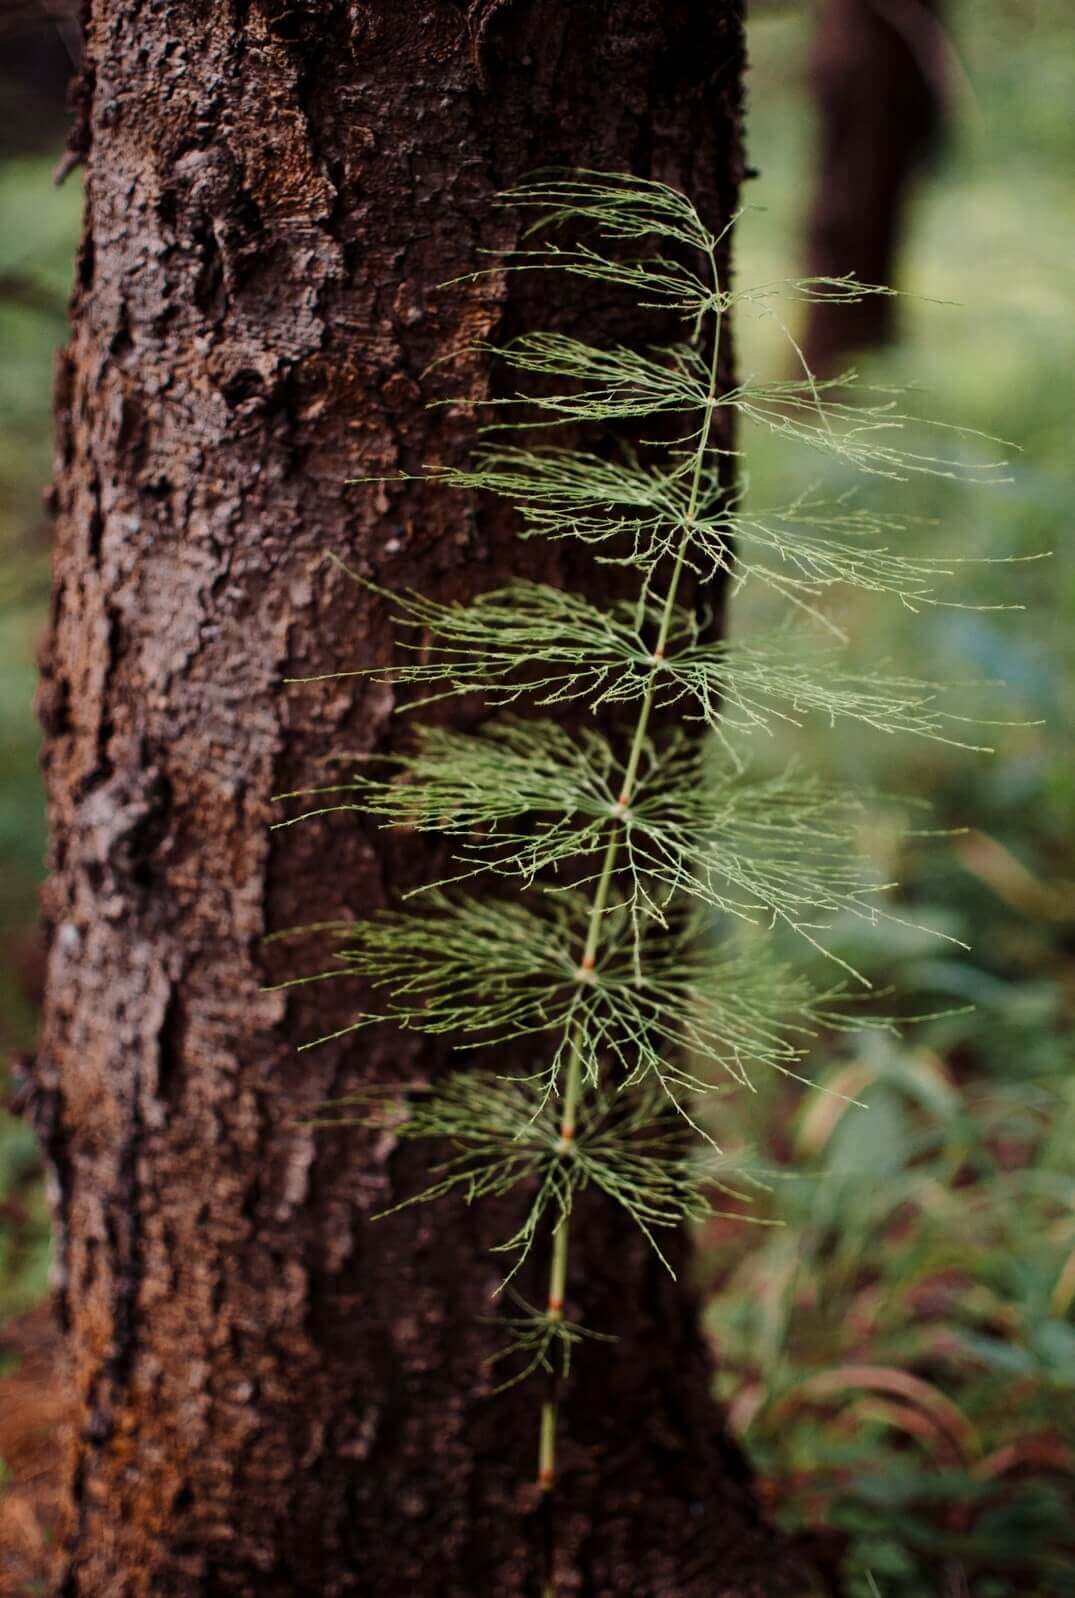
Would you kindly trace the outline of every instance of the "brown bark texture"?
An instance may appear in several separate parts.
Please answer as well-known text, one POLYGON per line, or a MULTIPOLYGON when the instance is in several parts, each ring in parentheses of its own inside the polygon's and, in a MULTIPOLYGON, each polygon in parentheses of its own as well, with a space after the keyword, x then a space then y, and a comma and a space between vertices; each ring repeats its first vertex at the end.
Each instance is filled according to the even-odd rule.
MULTIPOLYGON (((898 255, 916 175, 939 142, 946 108, 947 46, 942 28, 943 0, 824 0, 816 26, 812 72, 818 127, 818 152, 808 229, 807 270, 812 274, 835 277, 853 272, 862 282, 890 287, 897 283, 898 255)), ((820 375, 831 375, 848 353, 887 342, 895 335, 899 303, 888 296, 869 296, 858 303, 821 302, 811 308, 805 343, 807 363, 820 375)))
MULTIPOLYGON (((586 328, 615 316, 582 290, 502 273, 437 291, 519 237, 519 220, 487 205, 494 190, 548 162, 634 170, 686 187, 714 222, 734 211, 740 168, 741 15, 738 0, 91 0, 76 150, 86 159, 88 195, 69 346, 59 368, 56 583, 41 695, 53 845, 48 1001, 42 1048, 26 1093, 53 1172, 60 1298, 77 1398, 57 1590, 67 1598, 227 1594, 536 1598, 540 1532, 532 1496, 538 1393, 526 1385, 494 1398, 483 1362, 503 1339, 487 1318, 505 1217, 447 1203, 372 1224, 371 1216, 417 1189, 423 1167, 388 1135, 310 1127, 321 1103, 365 1083, 408 1081, 439 1067, 435 1053, 385 1027, 300 1055, 297 1045, 350 1019, 363 996, 334 983, 284 994, 264 988, 317 958, 299 945, 264 945, 266 933, 313 920, 363 915, 429 874, 430 853, 345 816, 277 834, 271 794, 317 781, 332 750, 386 751, 406 735, 390 687, 353 681, 289 687, 285 678, 383 662, 392 648, 386 605, 341 575, 333 554, 384 586, 459 598, 520 572, 556 578, 562 556, 515 540, 505 512, 415 485, 348 481, 462 458, 475 436, 469 411, 426 401, 489 381, 477 358, 424 377, 435 357, 526 324, 586 328)), ((780 1546, 756 1516, 747 1472, 708 1399, 710 1372, 688 1293, 668 1279, 628 1225, 599 1205, 579 1225, 570 1306, 621 1341, 582 1350, 572 1376, 556 1519, 561 1590, 588 1598, 746 1598, 782 1590, 780 1546)))

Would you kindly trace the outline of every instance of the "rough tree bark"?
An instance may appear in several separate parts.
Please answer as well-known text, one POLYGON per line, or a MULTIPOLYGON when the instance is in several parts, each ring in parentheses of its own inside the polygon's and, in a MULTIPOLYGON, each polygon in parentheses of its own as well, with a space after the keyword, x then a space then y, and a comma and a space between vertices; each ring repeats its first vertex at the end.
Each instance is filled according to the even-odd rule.
MULTIPOLYGON (((296 690, 284 678, 386 659, 391 644, 384 607, 339 575, 333 552, 385 584, 454 597, 500 580, 523 559, 503 515, 410 485, 370 488, 347 480, 460 457, 473 436, 466 413, 426 410, 422 375, 434 356, 533 319, 534 286, 511 276, 434 292, 486 248, 511 245, 517 223, 485 204, 492 190, 550 161, 634 170, 686 186, 714 221, 733 211, 740 172, 740 0, 186 0, 91 0, 78 148, 89 171, 72 338, 59 370, 56 593, 41 694, 54 857, 46 907, 52 936, 45 1038, 28 1096, 54 1175, 60 1290, 78 1402, 58 1589, 65 1595, 534 1595, 538 1562, 531 1495, 536 1395, 525 1388, 491 1400, 481 1362, 499 1340, 483 1319, 497 1274, 485 1251, 498 1219, 443 1205, 371 1227, 370 1214, 415 1188, 409 1152, 360 1133, 316 1132, 302 1123, 321 1102, 364 1081, 406 1080, 436 1062, 388 1030, 298 1057, 296 1045, 350 1015, 355 994, 263 992, 299 955, 261 942, 272 928, 368 911, 428 868, 428 856, 350 823, 272 835, 272 793, 310 782, 327 750, 387 748, 397 731, 389 688, 335 683, 296 690)), ((755 1515, 747 1472, 708 1401, 709 1370, 686 1293, 670 1284, 619 1218, 597 1210, 579 1252, 588 1321, 620 1330, 622 1342, 580 1362, 568 1409, 560 1540, 564 1590, 591 1598, 741 1598, 780 1590, 781 1548, 755 1515)), ((550 305, 541 285, 543 320, 578 322, 578 304, 550 305)), ((527 546, 528 571, 550 575, 554 557, 527 546)), ((484 380, 474 363, 450 374, 455 389, 484 380)))
MULTIPOLYGON (((812 65, 819 143, 814 192, 808 225, 807 268, 811 274, 838 276, 853 271, 863 282, 891 286, 897 282, 897 257, 914 177, 936 147, 941 134, 946 101, 947 49, 941 23, 943 0, 824 0, 816 28, 812 65)), ((895 332, 897 302, 888 296, 869 296, 858 304, 820 303, 811 308, 804 352, 813 371, 829 376, 849 352, 887 342, 895 332)))

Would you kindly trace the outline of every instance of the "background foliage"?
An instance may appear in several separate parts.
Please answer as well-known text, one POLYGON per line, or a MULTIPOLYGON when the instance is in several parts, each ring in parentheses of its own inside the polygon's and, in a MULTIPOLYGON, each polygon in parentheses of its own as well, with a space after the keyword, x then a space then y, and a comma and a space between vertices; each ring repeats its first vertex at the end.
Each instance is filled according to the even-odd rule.
MULTIPOLYGON (((833 1044, 814 1066, 821 1081, 869 1102, 865 1111, 758 1076, 759 1093, 727 1101, 745 1143, 775 1178, 770 1210, 786 1222, 780 1229, 710 1223, 698 1265, 723 1366, 719 1385, 779 1516, 795 1528, 829 1528, 834 1555, 847 1548, 848 1592, 895 1598, 1047 1598, 1075 1592, 1072 1469, 1075 1464, 1075 1237, 1071 1021, 1075 1000, 1075 771, 1069 749, 1075 694, 1075 572, 1065 514, 1070 498, 1070 387, 1075 331, 1070 312, 1075 24, 1066 0, 961 0, 950 12, 970 87, 956 91, 954 139, 916 202, 901 287, 957 305, 904 301, 902 343, 863 365, 871 377, 923 386, 919 408, 1018 443, 1008 488, 972 489, 925 479, 898 490, 901 510, 916 496, 923 553, 938 543, 985 555, 1057 551, 1051 563, 980 568, 967 578, 969 599, 1027 605, 1025 613, 934 611, 915 617, 872 606, 867 636, 847 617, 867 671, 886 662, 923 677, 1004 680, 995 715, 1045 725, 997 732, 992 761, 915 739, 796 734, 810 764, 840 779, 932 801, 931 826, 968 827, 958 835, 903 841, 880 820, 863 831, 884 876, 902 879, 910 916, 972 942, 969 956, 895 927, 848 931, 856 962, 935 1008, 973 1002, 974 1013, 918 1028, 901 1043, 833 1044)), ((32 700, 34 656, 46 598, 47 532, 39 494, 48 474, 51 366, 78 224, 77 180, 51 187, 58 134, 43 154, 0 155, 0 1048, 30 1044, 40 960, 32 928, 43 841, 32 700)), ((761 172, 738 238, 741 282, 795 274, 812 159, 805 72, 811 8, 758 2, 751 25, 751 155, 761 172)), ((0 1324, 10 1397, 30 1370, 25 1313, 44 1295, 48 1237, 36 1154, 26 1126, 0 1110, 0 1324)), ((773 501, 819 476, 817 457, 801 463, 757 435, 751 463, 759 501, 773 501)), ((742 363, 760 373, 785 376, 783 342, 771 323, 740 316, 742 363)), ((0 1446, 17 1477, 29 1470, 26 1434, 47 1431, 53 1412, 37 1388, 37 1408, 16 1427, 9 1401, 0 1446)), ((35 1538, 12 1518, 0 1521, 0 1590, 27 1592, 8 1566, 15 1537, 35 1538)), ((734 627, 744 640, 758 621, 743 600, 734 627)))
MULTIPOLYGON (((759 1094, 736 1100, 742 1137, 778 1178, 770 1205, 783 1229, 710 1228, 703 1257, 710 1329, 724 1361, 719 1386, 781 1519, 794 1527, 829 1527, 852 1595, 1057 1595, 1075 1592, 1075 1211, 1075 1094, 1071 1022, 1075 991, 1075 773, 1069 740, 1075 706, 1075 571, 1067 515, 1071 501, 1067 380, 1075 345, 1069 298, 1075 129, 1062 110, 1075 92, 1075 22, 1058 0, 1031 5, 991 2, 952 7, 952 28, 969 80, 956 94, 954 139, 914 205, 900 287, 929 299, 903 301, 901 343, 856 364, 869 380, 915 384, 918 409, 1016 442, 1009 486, 989 490, 925 478, 893 495, 920 515, 919 547, 993 556, 1055 550, 1052 561, 967 569, 966 599, 985 604, 1024 603, 1025 612, 928 611, 917 616, 871 605, 868 629, 847 621, 864 669, 890 660, 927 678, 999 680, 994 715, 1043 725, 993 730, 993 759, 918 741, 797 734, 810 766, 848 781, 931 801, 934 813, 914 826, 968 828, 954 836, 903 840, 881 824, 866 839, 886 879, 900 879, 908 917, 970 942, 969 955, 897 927, 848 930, 848 945, 877 981, 943 1004, 974 1004, 973 1012, 819 1057, 818 1081, 867 1101, 866 1111, 759 1079, 759 1094)), ((759 7, 752 28, 751 150, 761 173, 736 251, 743 282, 783 276, 796 257, 812 170, 803 64, 810 36, 807 7, 759 7)), ((749 462, 761 500, 818 471, 758 437, 749 462)), ((784 360, 778 329, 740 316, 741 362, 763 371, 784 360)), ((745 592, 733 625, 743 635, 754 625, 745 592)))
MULTIPOLYGON (((44 850, 44 819, 37 763, 38 731, 32 712, 36 649, 48 593, 48 528, 41 493, 50 476, 52 355, 65 327, 65 303, 81 202, 74 183, 57 190, 50 181, 51 161, 27 153, 0 162, 0 537, 0 997, 0 1051, 28 1046, 32 1039, 41 960, 34 926, 44 850)), ((33 1138, 27 1125, 0 1110, 0 1321, 38 1301, 46 1288, 47 1226, 33 1138)))

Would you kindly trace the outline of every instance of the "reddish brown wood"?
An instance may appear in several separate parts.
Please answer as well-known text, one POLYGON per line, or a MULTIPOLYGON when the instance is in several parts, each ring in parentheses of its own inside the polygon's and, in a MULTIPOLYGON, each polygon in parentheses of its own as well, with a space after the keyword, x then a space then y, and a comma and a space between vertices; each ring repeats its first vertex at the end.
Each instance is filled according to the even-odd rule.
MULTIPOLYGON (((268 931, 317 918, 363 914, 430 869, 430 855, 348 818, 274 835, 272 793, 316 780, 326 751, 386 748, 397 734, 390 688, 339 682, 298 689, 284 678, 385 660, 391 644, 384 606, 340 575, 334 553, 385 585, 459 596, 520 569, 555 576, 557 556, 513 542, 505 515, 412 485, 372 486, 348 480, 462 457, 474 434, 463 410, 426 410, 426 399, 487 381, 475 358, 426 380, 432 358, 529 321, 590 325, 578 295, 502 275, 437 293, 434 286, 514 241, 518 223, 487 205, 494 189, 552 160, 652 173, 689 188, 715 222, 732 213, 740 171, 741 23, 738 0, 370 0, 92 0, 88 14, 83 123, 74 140, 88 162, 88 198, 70 341, 60 371, 56 588, 41 694, 54 857, 46 907, 52 934, 44 1043, 29 1096, 53 1172, 60 1283, 80 1419, 71 1440, 59 1590, 68 1598, 217 1594, 520 1597, 536 1594, 538 1535, 532 1498, 537 1394, 525 1387, 493 1399, 482 1362, 499 1340, 485 1320, 498 1268, 485 1251, 506 1220, 446 1204, 372 1225, 370 1215, 415 1188, 416 1164, 390 1137, 318 1131, 303 1123, 324 1100, 363 1082, 410 1079, 437 1059, 386 1029, 300 1056, 297 1045, 351 1015, 357 996, 330 984, 288 996, 263 989, 313 955, 261 941, 268 931)), ((577 1309, 622 1340, 581 1355, 569 1402, 559 1537, 564 1592, 595 1598, 753 1598, 778 1589, 779 1545, 757 1519, 745 1468, 708 1400, 710 1373, 687 1292, 669 1282, 630 1227, 598 1205, 578 1228, 577 1309)))

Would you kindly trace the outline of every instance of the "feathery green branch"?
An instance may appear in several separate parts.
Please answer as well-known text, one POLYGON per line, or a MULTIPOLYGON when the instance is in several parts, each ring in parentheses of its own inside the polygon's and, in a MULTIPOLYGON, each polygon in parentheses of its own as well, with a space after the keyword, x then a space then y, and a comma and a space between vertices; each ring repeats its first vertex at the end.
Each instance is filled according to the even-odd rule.
MULTIPOLYGON (((964 721, 928 681, 842 671, 833 648, 805 647, 798 632, 722 641, 684 580, 759 584, 839 638, 824 602, 843 586, 916 608, 950 602, 943 584, 961 562, 906 552, 904 524, 847 497, 828 502, 811 489, 783 508, 756 510, 730 490, 721 417, 766 429, 867 477, 996 476, 997 466, 964 459, 967 435, 951 430, 949 447, 904 447, 896 396, 851 399, 846 379, 769 381, 722 381, 721 318, 742 303, 773 311, 777 285, 728 289, 717 270, 720 239, 674 189, 626 175, 579 172, 534 178, 498 202, 535 213, 521 250, 494 271, 555 271, 606 284, 682 326, 683 338, 602 348, 560 332, 530 331, 501 347, 478 346, 518 387, 481 405, 484 440, 470 463, 429 469, 430 486, 502 497, 517 507, 521 538, 576 539, 595 559, 636 573, 637 599, 601 605, 572 592, 520 580, 457 606, 412 593, 393 596, 403 656, 394 666, 356 671, 399 685, 407 708, 466 693, 502 712, 474 734, 417 726, 408 751, 318 789, 296 821, 340 810, 452 840, 451 876, 421 890, 413 908, 338 927, 334 964, 302 980, 353 979, 370 995, 345 1032, 385 1021, 490 1050, 495 1071, 462 1070, 404 1099, 337 1104, 333 1119, 386 1118, 400 1139, 440 1141, 447 1150, 425 1191, 405 1200, 513 1198, 509 1280, 540 1241, 549 1245, 547 1304, 507 1320, 520 1378, 541 1371, 555 1382, 540 1411, 539 1485, 554 1486, 559 1393, 573 1347, 590 1332, 565 1317, 574 1201, 587 1189, 622 1207, 658 1251, 661 1231, 712 1214, 718 1193, 743 1203, 697 1105, 721 1084, 747 1086, 759 1067, 798 1075, 817 1031, 886 1021, 852 1019, 841 982, 822 994, 758 950, 761 929, 783 924, 821 950, 832 918, 894 916, 854 846, 861 807, 803 771, 754 778, 738 742, 810 716, 958 744, 964 721), (484 873, 519 882, 526 898, 471 898, 448 886, 484 873), (569 728, 539 716, 502 713, 567 706, 603 712, 594 728, 569 728), (582 425, 585 447, 530 443, 530 430, 582 425), (650 417, 674 437, 645 439, 650 417)), ((848 279, 807 279, 783 288, 795 299, 854 299, 883 290, 848 279)))

